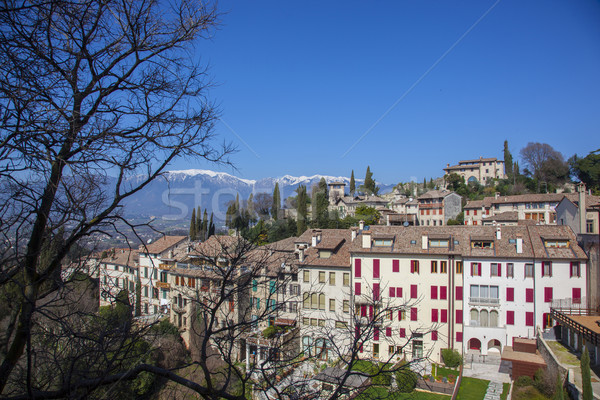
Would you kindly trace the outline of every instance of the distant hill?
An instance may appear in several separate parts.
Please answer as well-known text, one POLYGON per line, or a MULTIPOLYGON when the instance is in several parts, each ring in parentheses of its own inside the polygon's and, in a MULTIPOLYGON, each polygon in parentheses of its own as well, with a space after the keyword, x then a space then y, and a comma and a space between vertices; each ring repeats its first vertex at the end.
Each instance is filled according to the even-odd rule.
MULTIPOLYGON (((218 220, 224 221, 227 203, 232 200, 239 194, 240 201, 247 200, 250 194, 267 193, 271 195, 277 182, 279 186, 282 199, 295 195, 295 191, 299 185, 305 185, 309 191, 323 177, 329 182, 342 181, 349 185, 349 178, 323 175, 304 176, 296 177, 288 175, 276 178, 266 178, 258 180, 243 179, 227 173, 196 169, 169 171, 162 177, 157 179, 141 191, 125 201, 123 211, 125 216, 131 218, 155 218, 173 222, 190 219, 193 206, 201 206, 203 210, 207 207, 209 215, 212 210, 218 220)), ((393 185, 379 184, 381 194, 389 192, 393 189, 393 185)), ((357 187, 363 180, 356 180, 357 187)))

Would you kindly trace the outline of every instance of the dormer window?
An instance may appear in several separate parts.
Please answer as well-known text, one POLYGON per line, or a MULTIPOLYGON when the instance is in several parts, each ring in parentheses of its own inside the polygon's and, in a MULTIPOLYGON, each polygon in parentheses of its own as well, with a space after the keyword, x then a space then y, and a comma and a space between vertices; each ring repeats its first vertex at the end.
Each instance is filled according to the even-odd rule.
POLYGON ((568 248, 569 246, 569 240, 563 239, 551 239, 547 240, 544 240, 544 246, 547 248, 568 248))
POLYGON ((483 240, 475 240, 471 242, 471 246, 472 248, 483 249, 493 249, 494 247, 494 243, 493 241, 483 240))
POLYGON ((432 248, 432 247, 439 248, 448 248, 449 242, 449 240, 447 239, 429 239, 429 247, 432 248))
POLYGON ((322 259, 326 259, 331 257, 332 252, 329 250, 319 250, 318 253, 318 257, 322 259))
POLYGON ((376 246, 392 246, 392 240, 390 239, 376 239, 373 241, 373 245, 376 246))

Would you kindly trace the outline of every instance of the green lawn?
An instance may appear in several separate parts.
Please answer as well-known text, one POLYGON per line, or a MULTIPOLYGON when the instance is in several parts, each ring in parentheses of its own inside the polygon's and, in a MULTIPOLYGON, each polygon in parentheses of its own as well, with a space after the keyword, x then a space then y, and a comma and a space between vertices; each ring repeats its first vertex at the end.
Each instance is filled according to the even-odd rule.
POLYGON ((459 375, 460 371, 452 369, 446 368, 440 366, 436 366, 436 377, 440 377, 438 378, 444 377, 448 378, 449 375, 453 375, 455 379, 459 375))
POLYGON ((510 390, 510 383, 503 383, 503 391, 501 395, 501 400, 507 400, 508 395, 510 390))
POLYGON ((384 387, 371 386, 357 397, 356 400, 372 400, 376 399, 397 400, 446 400, 450 399, 450 396, 446 395, 427 392, 417 391, 416 390, 411 393, 388 393, 387 389, 383 388, 384 387))
POLYGON ((468 377, 463 377, 462 379, 457 398, 459 400, 481 400, 484 398, 488 385, 490 381, 484 380, 468 377))

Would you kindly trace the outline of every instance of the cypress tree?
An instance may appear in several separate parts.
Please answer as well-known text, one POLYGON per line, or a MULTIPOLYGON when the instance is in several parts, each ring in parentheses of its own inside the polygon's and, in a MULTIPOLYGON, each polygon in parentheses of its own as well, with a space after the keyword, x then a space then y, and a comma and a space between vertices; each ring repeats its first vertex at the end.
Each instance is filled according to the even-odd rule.
POLYGON ((203 216, 202 228, 201 230, 202 234, 201 238, 203 239, 201 240, 206 240, 208 232, 208 218, 207 209, 205 208, 203 216))
POLYGON ((307 199, 306 186, 300 185, 297 190, 297 235, 300 236, 307 228, 307 199))
POLYGON ((189 234, 190 240, 196 240, 196 220, 195 209, 192 209, 192 214, 190 223, 189 234))
POLYGON ((275 186, 272 197, 273 199, 271 210, 271 214, 273 219, 276 220, 278 219, 278 215, 281 203, 279 187, 278 183, 276 183, 275 186))
POLYGON ((365 178, 363 186, 367 194, 377 194, 378 191, 376 187, 375 182, 372 178, 372 173, 370 170, 370 166, 368 166, 367 169, 365 178))
POLYGON ((355 183, 354 172, 352 169, 351 175, 349 187, 350 192, 351 196, 354 196, 355 190, 355 183))
POLYGON ((583 388, 582 399, 585 400, 593 400, 593 392, 591 380, 590 364, 590 360, 588 351, 585 345, 582 349, 582 354, 580 362, 581 366, 582 382, 582 390, 583 388))
POLYGON ((317 228, 328 228, 328 209, 329 203, 327 195, 327 183, 325 179, 321 177, 318 187, 317 193, 315 198, 317 203, 316 207, 317 213, 317 228))
POLYGON ((207 239, 211 236, 215 234, 215 226, 213 222, 213 212, 211 212, 210 220, 209 225, 207 239))
POLYGON ((201 208, 199 205, 196 212, 196 227, 195 225, 196 233, 196 239, 200 239, 199 235, 200 229, 201 231, 202 222, 201 218, 202 216, 201 212, 201 208))
POLYGON ((507 140, 505 140, 504 143, 504 157, 505 171, 506 175, 508 178, 512 177, 513 169, 513 160, 512 155, 509 150, 507 140))

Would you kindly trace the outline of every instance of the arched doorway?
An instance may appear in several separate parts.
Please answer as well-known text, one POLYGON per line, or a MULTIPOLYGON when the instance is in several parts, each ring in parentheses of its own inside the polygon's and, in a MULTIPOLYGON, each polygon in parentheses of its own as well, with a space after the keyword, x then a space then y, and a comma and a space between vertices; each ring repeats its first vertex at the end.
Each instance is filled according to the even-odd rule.
POLYGON ((481 350, 481 342, 479 339, 475 338, 471 338, 468 343, 468 348, 471 350, 481 350))
POLYGON ((493 339, 488 342, 488 353, 501 353, 501 348, 502 346, 500 341, 496 339, 493 339))

